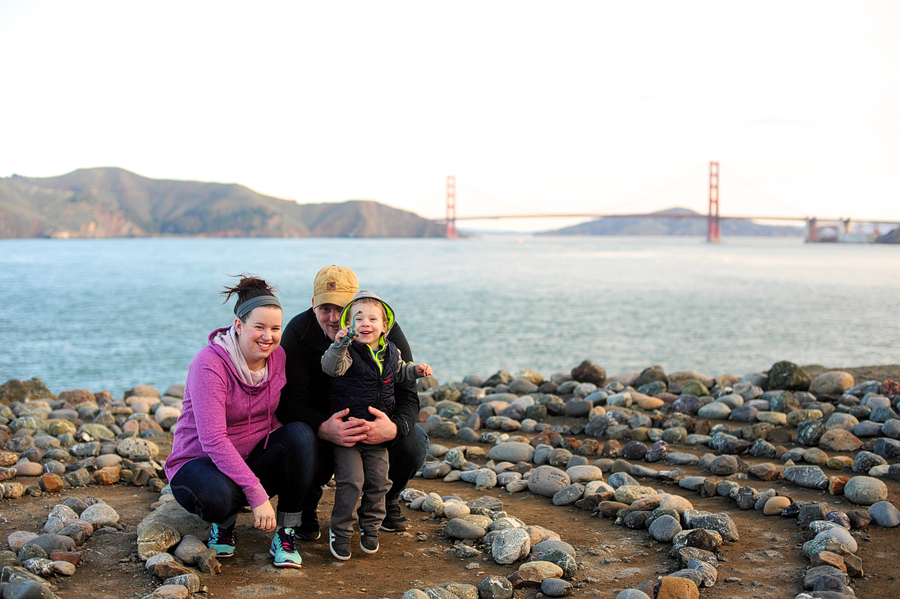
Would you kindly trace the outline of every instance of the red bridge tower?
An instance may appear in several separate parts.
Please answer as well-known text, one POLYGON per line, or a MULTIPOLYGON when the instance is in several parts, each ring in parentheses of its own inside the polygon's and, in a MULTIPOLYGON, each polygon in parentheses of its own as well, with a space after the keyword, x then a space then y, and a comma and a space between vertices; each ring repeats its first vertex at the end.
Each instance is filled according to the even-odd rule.
POLYGON ((721 242, 720 228, 719 205, 719 166, 717 161, 710 161, 709 193, 708 224, 708 242, 721 242))

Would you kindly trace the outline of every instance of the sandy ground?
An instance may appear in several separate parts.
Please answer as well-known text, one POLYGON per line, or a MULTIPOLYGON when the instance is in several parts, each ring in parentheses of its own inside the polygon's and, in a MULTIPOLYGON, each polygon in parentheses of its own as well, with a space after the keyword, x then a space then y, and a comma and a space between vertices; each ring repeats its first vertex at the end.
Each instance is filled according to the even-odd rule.
MULTIPOLYGON (((369 557, 357 549, 348 563, 332 559, 324 537, 303 547, 303 569, 274 569, 268 551, 270 536, 253 529, 249 512, 238 516, 238 554, 222 563, 222 573, 200 575, 205 589, 198 597, 230 598, 296 596, 398 598, 411 587, 423 589, 450 582, 476 584, 488 575, 508 576, 517 566, 500 566, 487 557, 455 558, 450 539, 442 535, 443 521, 404 507, 411 528, 403 533, 382 533, 380 552, 369 557)), ((679 569, 678 562, 668 556, 669 545, 653 542, 646 530, 631 530, 577 508, 553 506, 550 499, 525 492, 511 495, 500 489, 483 492, 499 498, 510 515, 552 530, 577 549, 579 567, 572 596, 613 598, 620 591, 679 569)), ((55 580, 60 598, 103 597, 144 597, 160 584, 144 567, 136 552, 136 526, 149 512, 157 496, 146 488, 122 485, 69 490, 61 494, 0 501, 0 540, 17 530, 40 531, 48 510, 68 496, 101 498, 115 508, 121 516, 122 531, 97 533, 81 548, 85 558, 74 576, 55 580)), ((765 599, 792 597, 802 591, 802 580, 809 563, 802 555, 800 546, 813 535, 798 528, 795 520, 738 509, 732 501, 721 497, 705 498, 671 484, 647 481, 651 485, 688 498, 696 508, 716 512, 727 511, 735 521, 742 539, 722 547, 718 584, 700 591, 703 598, 759 597, 765 599)), ((888 597, 897 584, 896 552, 900 530, 875 527, 856 533, 866 576, 851 582, 858 597, 888 597)), ((760 490, 773 488, 793 499, 822 502, 835 509, 856 508, 840 496, 802 489, 786 481, 771 483, 752 479, 746 483, 760 490)), ((480 496, 472 484, 415 478, 409 487, 470 499, 480 496)), ((900 365, 846 369, 860 382, 868 380, 900 379, 900 365)), ((327 526, 333 494, 327 491, 319 512, 321 524, 327 526)), ((887 480, 891 502, 900 506, 900 483, 887 480)), ((513 596, 521 598, 541 597, 537 588, 519 588, 513 596)), ((672 451, 704 452, 702 448, 676 445, 672 451)), ((749 465, 764 461, 742 456, 749 465)), ((695 468, 685 468, 689 474, 704 474, 695 468)), ((36 479, 20 478, 22 484, 33 484, 36 479)), ((804 367, 813 375, 822 367, 804 367)), ((435 441, 453 447, 452 439, 435 441)))

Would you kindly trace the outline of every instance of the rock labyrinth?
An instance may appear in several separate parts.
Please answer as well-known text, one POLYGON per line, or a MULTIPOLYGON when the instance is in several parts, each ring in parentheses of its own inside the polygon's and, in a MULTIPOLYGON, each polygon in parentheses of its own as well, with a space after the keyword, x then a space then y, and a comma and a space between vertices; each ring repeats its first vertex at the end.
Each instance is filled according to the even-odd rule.
MULTIPOLYGON (((900 397, 900 384, 893 381, 855 383, 848 373, 828 372, 813 379, 793 363, 779 362, 766 372, 713 378, 692 372, 665 373, 659 366, 606 378, 604 370, 587 360, 569 373, 555 375, 547 382, 538 372, 498 373, 486 381, 470 375, 460 384, 422 380, 420 421, 432 439, 429 459, 421 473, 423 478, 467 482, 478 492, 501 488, 511 494, 527 490, 560 506, 573 506, 628 528, 645 531, 649 540, 668 546, 681 569, 620 591, 620 599, 651 597, 699 597, 700 589, 719 584, 720 547, 740 541, 740 532, 727 509, 756 510, 761 517, 795 518, 807 541, 801 547, 810 564, 799 598, 853 596, 850 579, 864 575, 862 560, 857 557, 859 532, 871 524, 890 529, 900 524, 900 512, 887 499, 900 479, 900 397), (751 480, 820 491, 860 506, 852 509, 831 508, 824 502, 794 501, 784 489, 755 490, 751 480), (708 513, 693 508, 689 494, 727 499, 724 511, 708 513), (444 439, 462 441, 461 445, 439 444, 444 439)), ((154 437, 169 436, 180 409, 179 385, 160 395, 149 387, 136 388, 119 402, 107 394, 73 391, 54 396, 34 379, 0 385, 0 490, 6 498, 56 493, 71 488, 127 482, 163 491, 158 510, 139 525, 138 553, 163 584, 150 597, 187 596, 201 589, 200 575, 215 574, 219 565, 202 542, 207 532, 203 522, 183 522, 161 481, 154 437), (24 487, 15 476, 40 476, 38 484, 24 487)), ((417 491, 413 480, 404 498, 412 507, 439 519, 457 557, 481 556, 512 568, 508 577, 489 576, 476 585, 456 583, 407 592, 404 597, 519 597, 521 590, 540 588, 542 596, 563 596, 582 588, 588 595, 602 580, 577 580, 579 555, 555 532, 520 520, 487 495, 471 501, 417 491)), ((64 540, 62 550, 75 556, 42 555, 18 534, 6 540, 12 551, 3 553, 2 597, 52 596, 54 586, 41 576, 67 576, 78 565, 77 550, 64 540), (34 595, 17 594, 26 586, 34 595)), ((49 513, 42 536, 70 537, 77 546, 89 539, 97 524, 82 525, 78 514, 101 503, 89 498, 68 498, 49 513)))
MULTIPOLYGON (((699 589, 717 584, 717 549, 724 543, 740 541, 740 533, 728 513, 699 512, 683 495, 640 484, 640 478, 675 486, 684 491, 731 499, 740 510, 756 509, 763 515, 796 518, 799 527, 814 537, 801 548, 811 565, 798 598, 854 596, 849 579, 864 575, 853 533, 874 523, 887 529, 900 525, 900 511, 887 500, 888 488, 883 480, 900 481, 900 453, 900 383, 869 381, 856 385, 849 373, 827 372, 813 379, 794 363, 778 362, 767 373, 750 373, 741 378, 728 375, 714 379, 692 372, 665 374, 660 366, 618 375, 607 382, 604 370, 587 360, 568 375, 556 375, 548 381, 534 371, 522 371, 514 377, 503 371, 485 381, 469 376, 462 385, 435 386, 420 393, 423 420, 433 442, 422 476, 447 482, 462 480, 482 490, 500 486, 511 494, 526 490, 552 499, 553 505, 579 507, 633 529, 646 529, 655 541, 672 544, 670 554, 681 562, 682 569, 620 593, 619 599, 642 599, 646 597, 699 597, 699 589), (868 509, 829 509, 825 503, 794 501, 772 488, 761 492, 744 483, 751 476, 760 481, 787 480, 800 487, 825 490, 868 509), (495 443, 486 457, 480 445, 448 447, 434 443, 440 438, 495 443), (548 415, 587 419, 587 424, 541 425, 548 415), (669 450, 676 443, 713 451, 696 454, 669 450), (697 465, 710 475, 686 476, 683 465, 697 465), (748 466, 739 456, 780 460, 748 466), (850 468, 855 476, 827 475, 822 467, 835 471, 850 468), (782 445, 795 439, 802 446, 788 449, 782 445), (826 451, 858 454, 829 456, 826 451), (585 435, 584 441, 563 435, 585 435), (613 473, 604 483, 603 472, 613 473), (651 467, 662 462, 669 468, 651 467)), ((510 519, 503 511, 489 521, 466 515, 453 497, 445 506, 437 495, 417 499, 409 505, 449 518, 444 531, 449 538, 482 542, 497 563, 513 563, 529 555, 524 548, 497 552, 494 543, 503 530, 527 529, 522 540, 549 533, 510 519)), ((569 593, 572 586, 554 586, 543 594, 569 593)))

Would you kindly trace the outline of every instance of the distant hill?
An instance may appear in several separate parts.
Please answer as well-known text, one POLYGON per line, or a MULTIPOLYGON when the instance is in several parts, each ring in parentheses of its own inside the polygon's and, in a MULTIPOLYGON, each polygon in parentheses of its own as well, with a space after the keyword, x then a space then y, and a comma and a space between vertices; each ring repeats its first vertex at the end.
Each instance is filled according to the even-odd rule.
POLYGON ((413 214, 372 201, 356 200, 339 203, 303 204, 263 195, 241 185, 203 182, 149 179, 120 168, 92 168, 78 170, 57 177, 35 178, 15 176, 0 179, 0 238, 32 238, 36 237, 85 238, 162 236, 257 237, 443 237, 444 227, 413 214))
MULTIPOLYGON (((667 214, 693 216, 699 218, 630 218, 626 217, 604 218, 560 229, 538 233, 540 235, 615 235, 638 236, 672 235, 685 236, 707 236, 707 223, 706 216, 686 208, 671 208, 650 214, 657 215, 667 214)), ((803 236, 803 227, 761 225, 745 220, 720 220, 721 234, 727 236, 803 236)))

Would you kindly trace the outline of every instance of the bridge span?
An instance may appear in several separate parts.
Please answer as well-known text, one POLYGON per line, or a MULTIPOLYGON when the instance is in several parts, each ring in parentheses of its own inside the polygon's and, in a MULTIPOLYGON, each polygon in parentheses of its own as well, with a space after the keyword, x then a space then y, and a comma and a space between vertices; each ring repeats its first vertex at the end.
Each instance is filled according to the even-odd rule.
POLYGON ((801 221, 805 223, 806 242, 837 241, 843 236, 852 236, 851 223, 900 226, 900 220, 853 219, 849 217, 841 218, 821 218, 814 216, 770 216, 748 215, 720 215, 718 203, 718 162, 710 161, 709 207, 707 215, 682 213, 601 213, 595 212, 563 213, 501 214, 470 216, 456 214, 456 178, 452 175, 447 176, 446 213, 446 238, 457 238, 456 222, 464 220, 537 219, 562 218, 615 219, 635 218, 650 219, 678 219, 707 220, 707 242, 721 242, 721 229, 720 224, 722 220, 783 222, 788 221, 801 221))

